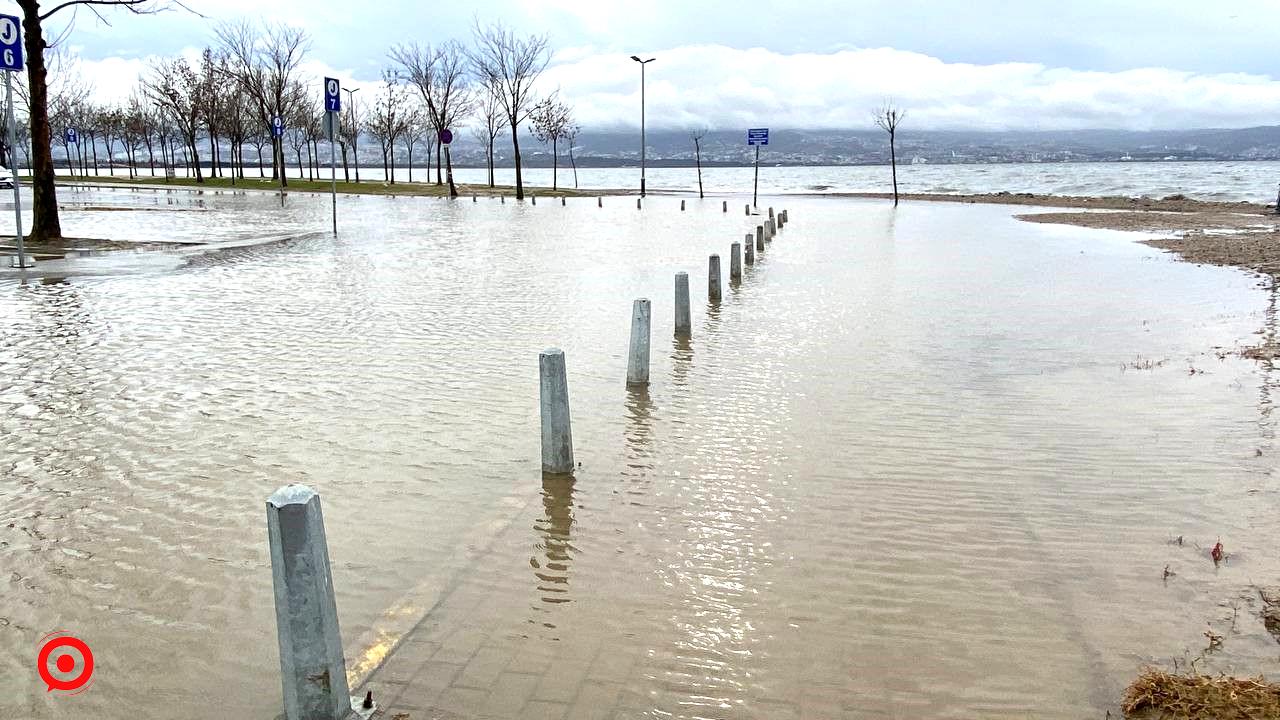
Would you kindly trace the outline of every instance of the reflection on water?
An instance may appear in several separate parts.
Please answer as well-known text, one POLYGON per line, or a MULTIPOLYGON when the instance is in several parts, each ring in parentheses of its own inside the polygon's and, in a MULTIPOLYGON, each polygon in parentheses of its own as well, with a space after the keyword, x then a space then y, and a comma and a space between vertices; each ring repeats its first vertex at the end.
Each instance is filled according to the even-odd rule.
MULTIPOLYGON (((156 264, 139 263, 51 284, 0 282, 0 716, 44 718, 113 717, 126 701, 136 718, 274 717, 280 703, 262 502, 280 484, 306 481, 322 491, 344 639, 361 638, 390 608, 431 610, 424 624, 474 639, 497 667, 578 669, 617 690, 617 717, 1103 718, 1136 670, 1201 643, 1207 622, 1228 638, 1205 669, 1245 675, 1276 672, 1275 643, 1257 617, 1222 627, 1222 605, 1249 594, 1250 583, 1280 576, 1273 540, 1278 497, 1271 454, 1272 368, 1213 353, 1275 329, 1275 301, 1235 271, 1182 264, 1113 234, 1014 222, 1006 208, 822 200, 786 201, 792 220, 724 303, 694 302, 693 335, 653 354, 649 387, 624 389, 626 314, 602 298, 654 297, 655 338, 672 337, 671 273, 689 272, 692 298, 706 298, 706 262, 756 223, 708 202, 651 197, 643 213, 622 202, 517 203, 342 197, 342 232, 156 264), (536 355, 551 343, 566 348, 579 470, 574 478, 538 477, 536 355), (69 706, 31 682, 31 647, 55 628, 82 634, 102 661, 94 689, 69 706), (1220 536, 1234 558, 1217 569, 1199 551, 1220 536), (403 596, 423 582, 436 593, 423 602, 403 596), (1152 359, 1150 369, 1117 371, 1136 357, 1152 359), (139 677, 157 702, 136 702, 139 677)), ((202 226, 233 233, 325 229, 328 198, 272 195, 204 193, 205 209, 179 195, 83 193, 83 204, 136 203, 156 211, 98 214, 106 230, 197 237, 202 226)))
MULTIPOLYGON (((571 602, 569 573, 572 557, 577 551, 570 542, 573 523, 573 495, 574 479, 572 475, 560 475, 544 473, 542 479, 542 501, 544 517, 535 522, 534 528, 540 540, 534 549, 540 554, 530 559, 542 603, 555 604, 571 602)), ((546 628, 556 628, 554 622, 549 619, 543 623, 546 628)))

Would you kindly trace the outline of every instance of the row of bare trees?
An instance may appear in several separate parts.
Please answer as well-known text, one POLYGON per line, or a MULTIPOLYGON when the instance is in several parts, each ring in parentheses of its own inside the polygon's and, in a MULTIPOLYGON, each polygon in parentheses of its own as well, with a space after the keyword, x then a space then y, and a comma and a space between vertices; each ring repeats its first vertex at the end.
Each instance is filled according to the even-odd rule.
MULTIPOLYGON (((63 0, 55 3, 20 0, 28 59, 27 81, 19 91, 26 106, 30 135, 19 143, 32 170, 34 198, 32 237, 44 241, 60 238, 52 148, 59 142, 72 173, 97 173, 103 163, 112 173, 121 156, 132 177, 141 168, 186 166, 197 182, 224 174, 233 181, 245 178, 246 148, 256 150, 260 177, 266 177, 263 150, 269 147, 271 175, 287 185, 288 146, 300 174, 319 175, 321 143, 326 140, 325 115, 301 68, 311 46, 306 31, 284 24, 233 22, 217 25, 214 43, 194 62, 182 56, 155 60, 129 100, 114 105, 96 105, 75 71, 58 63, 68 32, 49 42, 42 25, 64 8, 83 6, 100 15, 114 9, 140 15, 188 8, 179 0, 63 0), (277 138, 269 125, 275 116, 285 120, 287 131, 277 138), (82 140, 71 144, 64 131, 75 128, 82 140)), ((448 148, 436 140, 444 130, 458 131, 467 124, 486 151, 491 186, 498 139, 509 131, 519 200, 524 198, 520 127, 530 122, 534 136, 551 145, 556 185, 561 144, 566 145, 577 177, 572 147, 579 130, 567 105, 554 96, 539 100, 533 88, 550 59, 546 36, 520 34, 501 23, 485 25, 476 20, 470 44, 448 41, 432 47, 413 43, 394 46, 376 96, 368 99, 362 116, 350 102, 340 116, 336 136, 347 180, 363 133, 379 142, 389 182, 398 142, 403 144, 412 163, 414 150, 425 145, 429 161, 434 160, 437 184, 453 178, 448 148)), ((0 145, 0 159, 13 163, 17 149, 0 145)))

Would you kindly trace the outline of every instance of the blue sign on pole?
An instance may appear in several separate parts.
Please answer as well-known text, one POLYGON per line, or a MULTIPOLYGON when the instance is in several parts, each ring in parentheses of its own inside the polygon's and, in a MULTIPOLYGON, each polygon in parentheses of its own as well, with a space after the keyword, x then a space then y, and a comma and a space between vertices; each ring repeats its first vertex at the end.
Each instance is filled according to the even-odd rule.
POLYGON ((272 135, 278 138, 283 136, 285 128, 284 120, 279 116, 274 116, 272 119, 272 135))
POLYGON ((768 128, 757 128, 755 129, 749 129, 747 135, 747 144, 750 146, 769 145, 769 132, 768 128))
POLYGON ((74 128, 67 128, 65 131, 65 140, 67 144, 78 144, 78 131, 74 128))
POLYGON ((331 112, 337 112, 341 111, 340 83, 337 79, 325 77, 324 82, 324 103, 326 111, 331 112))
POLYGON ((24 69, 24 61, 19 18, 7 15, 0 15, 0 70, 9 71, 20 71, 24 69))

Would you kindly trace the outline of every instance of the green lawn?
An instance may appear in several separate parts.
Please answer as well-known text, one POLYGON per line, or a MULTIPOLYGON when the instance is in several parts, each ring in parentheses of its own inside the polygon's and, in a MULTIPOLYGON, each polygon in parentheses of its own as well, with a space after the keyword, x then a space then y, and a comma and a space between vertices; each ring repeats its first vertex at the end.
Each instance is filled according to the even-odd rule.
MULTIPOLYGON (((280 188, 277 180, 255 178, 236 179, 234 185, 230 177, 205 178, 202 184, 184 177, 169 180, 144 174, 133 179, 109 176, 59 177, 60 184, 129 185, 162 185, 199 188, 276 191, 280 188)), ((431 183, 400 183, 390 184, 378 181, 346 182, 339 180, 336 184, 337 192, 347 194, 393 195, 442 197, 448 195, 448 186, 431 183)), ((479 196, 496 195, 515 196, 515 187, 457 184, 460 196, 466 197, 474 194, 479 196)), ((525 185, 526 195, 557 197, 594 196, 608 191, 581 191, 561 188, 557 190, 525 185)), ((287 191, 329 193, 332 186, 328 180, 314 181, 289 178, 287 191)))

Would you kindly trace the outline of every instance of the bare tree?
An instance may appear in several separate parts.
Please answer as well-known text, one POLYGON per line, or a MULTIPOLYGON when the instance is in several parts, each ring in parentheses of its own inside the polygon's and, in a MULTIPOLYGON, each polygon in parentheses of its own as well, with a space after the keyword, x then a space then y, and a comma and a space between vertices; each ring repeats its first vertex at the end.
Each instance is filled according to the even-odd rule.
POLYGON ((551 143, 553 152, 553 190, 558 188, 558 142, 566 137, 571 121, 569 108, 553 94, 535 105, 530 115, 534 136, 542 143, 551 143))
POLYGON ((578 177, 576 167, 576 161, 574 153, 576 140, 581 130, 580 126, 575 122, 570 120, 565 132, 565 138, 569 147, 569 155, 573 169, 575 190, 578 189, 578 177))
POLYGON ((382 154, 384 170, 389 183, 394 184, 394 156, 395 144, 404 129, 405 113, 407 104, 404 88, 399 85, 397 76, 393 70, 387 68, 383 73, 383 86, 382 91, 375 101, 374 106, 370 113, 367 130, 379 143, 382 154))
POLYGON ((473 130, 474 137, 486 148, 489 186, 495 187, 494 166, 494 146, 497 138, 506 127, 507 123, 503 108, 493 85, 487 83, 482 86, 477 99, 477 107, 480 123, 473 130))
MULTIPOLYGON (((253 100, 259 126, 270 129, 272 117, 287 118, 294 114, 295 106, 302 101, 302 95, 298 92, 297 75, 311 43, 306 31, 284 24, 263 24, 260 29, 246 21, 218 25, 216 33, 227 60, 225 73, 236 82, 240 90, 253 100)), ((281 185, 287 185, 284 170, 283 142, 272 137, 274 153, 273 167, 279 168, 281 185)))
POLYGON ((204 85, 200 76, 182 57, 169 60, 159 60, 153 63, 149 77, 145 81, 148 94, 164 111, 172 125, 181 134, 185 151, 189 151, 196 183, 204 183, 196 143, 201 126, 204 85))
POLYGON ((516 36, 515 31, 498 22, 483 28, 477 20, 474 29, 474 47, 467 52, 472 70, 484 85, 491 88, 500 103, 511 132, 516 176, 516 198, 521 201, 524 197, 521 160, 518 137, 520 124, 527 118, 534 102, 533 85, 549 62, 547 37, 538 35, 516 36))
MULTIPOLYGON (((434 124, 422 105, 410 106, 406 109, 403 121, 403 129, 401 135, 407 151, 408 173, 408 182, 413 183, 413 155, 415 146, 431 135, 434 129, 434 124)), ((430 144, 428 144, 428 182, 430 178, 430 144)))
POLYGON ((146 139, 149 133, 147 114, 147 102, 135 93, 129 100, 128 104, 122 111, 122 119, 120 131, 129 165, 129 176, 134 179, 137 175, 137 152, 148 142, 146 139))
POLYGON ((700 128, 689 133, 695 146, 695 152, 699 192, 700 199, 704 197, 701 167, 700 144, 705 137, 707 132, 706 128, 700 128))
POLYGON ((44 37, 43 24, 63 9, 84 6, 105 21, 100 9, 121 8, 138 15, 151 14, 173 7, 184 7, 180 0, 63 0, 41 10, 41 0, 15 0, 22 11, 30 111, 29 116, 32 144, 32 191, 33 197, 31 239, 38 242, 60 239, 62 234, 56 196, 55 175, 52 155, 48 77, 44 51, 51 46, 44 37))
POLYGON ((899 125, 906 116, 906 111, 896 107, 892 99, 887 99, 881 108, 873 112, 873 118, 876 125, 888 133, 890 142, 894 200, 895 208, 899 202, 899 196, 896 172, 896 132, 899 125))
MULTIPOLYGON (((462 118, 471 114, 476 106, 475 95, 468 80, 466 51, 458 42, 450 40, 433 49, 416 43, 398 46, 391 50, 390 57, 403 68, 409 81, 419 90, 426 107, 428 120, 437 137, 444 129, 451 129, 462 118)), ((442 184, 441 167, 441 148, 436 146, 436 184, 442 184)))

